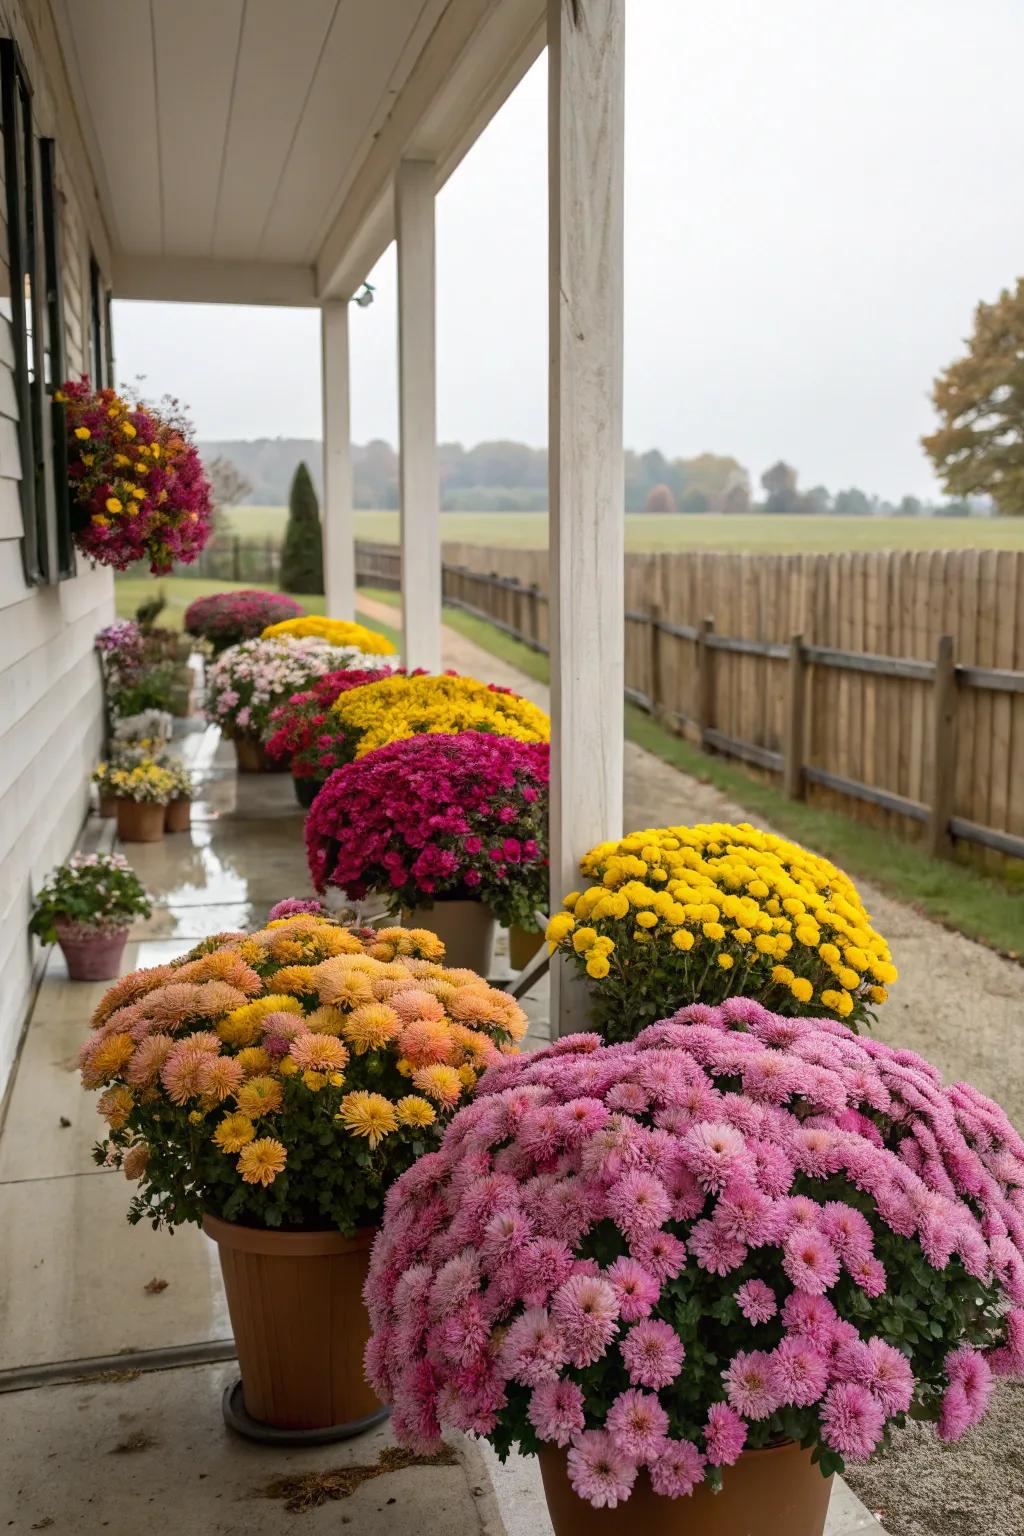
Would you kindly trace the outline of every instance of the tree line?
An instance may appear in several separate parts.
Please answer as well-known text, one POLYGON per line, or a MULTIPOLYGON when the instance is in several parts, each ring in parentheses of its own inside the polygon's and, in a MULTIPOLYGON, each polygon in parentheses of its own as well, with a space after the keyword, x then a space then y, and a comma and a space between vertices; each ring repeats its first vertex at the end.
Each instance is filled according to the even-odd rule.
MULTIPOLYGON (((762 475, 756 499, 748 471, 734 457, 709 453, 671 459, 655 448, 643 452, 625 451, 625 510, 667 514, 717 512, 736 514, 751 512, 856 515, 960 515, 973 510, 965 500, 936 505, 908 496, 893 504, 854 487, 832 493, 822 486, 801 489, 796 470, 781 460, 762 475)), ((547 450, 508 440, 494 440, 467 448, 447 442, 438 448, 442 508, 454 511, 509 512, 547 509, 547 450)), ((321 444, 315 439, 281 438, 206 442, 199 447, 219 489, 214 498, 221 504, 281 505, 287 503, 291 482, 299 463, 307 464, 318 496, 321 491, 321 444)), ((399 505, 398 456, 392 445, 380 439, 352 447, 355 506, 370 509, 396 509, 399 505)))

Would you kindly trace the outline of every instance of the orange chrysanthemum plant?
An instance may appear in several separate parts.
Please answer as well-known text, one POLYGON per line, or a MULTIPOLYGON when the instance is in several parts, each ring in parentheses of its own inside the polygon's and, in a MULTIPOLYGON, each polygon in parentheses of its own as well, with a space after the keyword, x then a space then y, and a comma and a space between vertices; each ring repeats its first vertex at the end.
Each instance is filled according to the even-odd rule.
POLYGON ((98 1106, 109 1130, 94 1151, 98 1163, 119 1167, 139 1185, 128 1218, 170 1228, 211 1214, 247 1225, 293 1229, 336 1228, 346 1235, 379 1222, 387 1190, 398 1175, 438 1142, 445 1125, 487 1066, 514 1051, 527 1026, 519 1005, 470 971, 445 967, 441 942, 426 930, 345 928, 324 917, 304 913, 272 922, 256 934, 223 934, 204 941, 176 962, 128 974, 111 988, 96 1011, 80 1060, 84 1086, 102 1090, 98 1106))

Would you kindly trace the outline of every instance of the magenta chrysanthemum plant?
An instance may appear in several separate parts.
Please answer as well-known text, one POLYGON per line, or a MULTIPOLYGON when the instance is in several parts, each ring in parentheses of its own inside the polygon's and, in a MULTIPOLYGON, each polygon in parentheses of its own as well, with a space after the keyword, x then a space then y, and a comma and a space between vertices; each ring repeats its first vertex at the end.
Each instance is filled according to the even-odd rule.
POLYGON ((909 1414, 937 1421, 939 1436, 953 1440, 984 1415, 995 1374, 1024 1371, 1024 1144, 998 1107, 962 1083, 948 1089, 925 1061, 829 1021, 779 1017, 749 999, 730 999, 717 1008, 694 1004, 622 1045, 604 1046, 596 1035, 571 1035, 544 1052, 489 1070, 441 1144, 406 1173, 391 1191, 366 1290, 374 1331, 367 1355, 368 1377, 393 1407, 398 1440, 425 1449, 449 1426, 488 1437, 498 1450, 565 1447, 575 1492, 599 1508, 627 1499, 642 1468, 658 1494, 678 1498, 703 1480, 717 1483, 743 1450, 789 1439, 810 1447, 825 1476, 871 1454, 909 1414))
POLYGON ((258 589, 236 589, 211 594, 195 599, 187 608, 184 615, 184 629, 189 633, 210 641, 216 651, 247 639, 258 638, 269 625, 302 615, 305 611, 297 601, 285 594, 258 589))
POLYGON ((549 746, 476 731, 417 734, 377 748, 334 772, 315 800, 306 823, 307 856, 314 884, 320 892, 333 883, 358 900, 372 890, 385 894, 393 910, 426 905, 446 896, 483 900, 505 926, 518 922, 534 928, 534 912, 547 906, 549 746))

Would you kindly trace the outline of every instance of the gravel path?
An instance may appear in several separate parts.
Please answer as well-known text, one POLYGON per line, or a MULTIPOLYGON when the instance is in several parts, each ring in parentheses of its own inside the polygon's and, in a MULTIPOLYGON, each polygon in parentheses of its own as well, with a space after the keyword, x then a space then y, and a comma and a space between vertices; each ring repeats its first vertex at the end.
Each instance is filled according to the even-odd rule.
MULTIPOLYGON (((875 924, 888 940, 901 976, 872 1030, 879 1038, 924 1055, 950 1082, 964 1079, 1000 1102, 1018 1127, 1024 1132, 1024 968, 942 927, 859 879, 857 885, 875 924)), ((896 1536, 1021 1536, 1024 1531, 1024 1383, 1002 1383, 986 1421, 955 1446, 942 1446, 927 1426, 909 1425, 883 1460, 846 1470, 849 1484, 896 1536)), ((709 784, 683 774, 629 742, 625 754, 625 824, 627 829, 749 819, 741 806, 709 784)), ((548 689, 449 629, 444 630, 444 665, 514 689, 547 708, 548 689)), ((361 596, 359 606, 372 616, 394 621, 394 609, 361 596)))

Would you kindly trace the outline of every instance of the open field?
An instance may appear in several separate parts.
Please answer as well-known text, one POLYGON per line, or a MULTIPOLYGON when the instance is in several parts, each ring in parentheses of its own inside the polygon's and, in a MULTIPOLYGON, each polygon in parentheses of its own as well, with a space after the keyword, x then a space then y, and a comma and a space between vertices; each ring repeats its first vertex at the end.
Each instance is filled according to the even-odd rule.
MULTIPOLYGON (((115 579, 115 599, 117 615, 121 618, 133 618, 140 603, 152 599, 158 589, 168 600, 157 621, 158 625, 178 629, 182 628, 185 609, 196 598, 218 592, 241 589, 255 584, 189 578, 117 575, 115 579)), ((296 595, 296 599, 309 613, 325 613, 324 595, 296 595)), ((366 615, 359 615, 373 628, 385 634, 398 646, 397 631, 379 621, 366 619, 366 615)))
MULTIPOLYGON (((1024 518, 860 518, 708 514, 667 516, 630 513, 626 517, 626 548, 633 551, 714 550, 756 553, 775 553, 966 548, 1024 550, 1024 518)), ((547 544, 547 514, 535 512, 509 513, 441 512, 442 539, 497 547, 544 548, 547 544)), ((242 537, 263 538, 283 535, 285 508, 245 506, 226 510, 233 529, 242 537)), ((393 510, 356 512, 357 536, 370 541, 397 543, 400 515, 393 510)))

